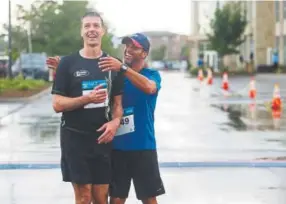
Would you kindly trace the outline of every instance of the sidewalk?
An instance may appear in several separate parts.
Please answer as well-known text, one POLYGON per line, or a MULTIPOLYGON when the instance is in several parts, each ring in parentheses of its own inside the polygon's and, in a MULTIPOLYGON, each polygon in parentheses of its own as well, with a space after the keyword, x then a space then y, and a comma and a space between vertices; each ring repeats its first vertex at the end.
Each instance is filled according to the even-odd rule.
POLYGON ((0 98, 0 104, 3 103, 8 103, 6 104, 13 103, 27 103, 40 98, 50 93, 52 88, 52 85, 49 86, 43 90, 31 96, 27 97, 23 97, 9 98, 9 97, 7 98, 3 97, 5 98, 0 98))
POLYGON ((9 114, 17 110, 24 105, 21 103, 0 103, 0 120, 3 116, 4 117, 9 114))
MULTIPOLYGON (((166 189, 167 194, 159 197, 159 203, 164 204, 285 204, 286 200, 285 193, 285 182, 283 185, 283 169, 191 169, 162 169, 162 175, 166 189)), ((60 169, 55 170, 25 170, 1 171, 0 178, 0 204, 69 204, 73 203, 73 192, 70 184, 61 182, 61 178, 60 169)), ((132 187, 127 204, 141 203, 137 200, 132 187)))
MULTIPOLYGON (((256 81, 256 85, 258 97, 264 97, 271 98, 273 93, 274 86, 276 83, 279 84, 282 98, 286 98, 286 74, 280 75, 282 74, 257 74, 254 78, 256 81)), ((248 97, 249 84, 251 77, 252 76, 229 76, 229 82, 230 90, 234 91, 235 92, 240 92, 245 89, 244 93, 246 97, 247 95, 248 97)), ((222 79, 221 77, 215 77, 214 80, 214 85, 217 89, 221 89, 222 79)))
POLYGON ((36 94, 29 97, 13 98, 0 98, 0 119, 20 110, 21 108, 25 107, 28 103, 45 96, 51 91, 51 86, 46 89, 36 94))

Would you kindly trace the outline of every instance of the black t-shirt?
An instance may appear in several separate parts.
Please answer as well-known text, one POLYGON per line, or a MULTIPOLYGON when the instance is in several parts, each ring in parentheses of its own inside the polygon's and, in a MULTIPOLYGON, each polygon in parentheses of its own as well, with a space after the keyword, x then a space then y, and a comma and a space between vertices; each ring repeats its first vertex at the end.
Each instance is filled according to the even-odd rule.
MULTIPOLYGON (((76 53, 62 58, 56 72, 56 77, 53 85, 52 94, 56 94, 68 97, 79 97, 90 92, 96 86, 100 84, 104 84, 104 88, 107 88, 109 97, 105 103, 97 104, 89 104, 81 108, 71 111, 63 112, 62 117, 62 126, 71 130, 82 132, 93 133, 105 123, 111 119, 113 99, 114 97, 123 93, 123 74, 119 72, 102 72, 98 65, 99 59, 91 59, 83 58, 78 52, 76 53)), ((105 53, 101 56, 107 56, 105 53)))

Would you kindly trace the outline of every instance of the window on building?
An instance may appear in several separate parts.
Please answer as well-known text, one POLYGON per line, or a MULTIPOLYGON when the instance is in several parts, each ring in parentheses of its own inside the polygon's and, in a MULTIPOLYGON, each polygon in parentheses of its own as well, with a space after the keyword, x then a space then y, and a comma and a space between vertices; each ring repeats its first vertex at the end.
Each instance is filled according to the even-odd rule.
POLYGON ((161 39, 161 41, 165 42, 163 43, 168 43, 169 39, 168 41, 168 37, 164 36, 162 36, 161 39))
POLYGON ((280 1, 275 1, 275 13, 276 21, 277 23, 280 19, 279 12, 280 14, 279 10, 280 11, 279 7, 280 1))
POLYGON ((248 22, 252 22, 252 5, 253 7, 252 1, 246 1, 247 7, 246 11, 247 13, 247 20, 248 22))
POLYGON ((243 54, 244 58, 248 57, 247 56, 249 44, 248 45, 249 42, 247 37, 245 37, 244 47, 243 54))
MULTIPOLYGON (((284 60, 284 64, 282 65, 286 65, 286 37, 284 34, 284 56, 283 54, 284 60)), ((284 11, 285 11, 285 10, 284 9, 284 11)), ((285 18, 285 15, 284 16, 285 18)))
POLYGON ((276 36, 275 39, 275 48, 278 49, 279 49, 279 44, 280 36, 276 36))
POLYGON ((204 45, 201 41, 199 44, 199 52, 203 52, 204 50, 204 45))
POLYGON ((206 42, 206 48, 207 50, 211 50, 212 48, 210 42, 206 42))
POLYGON ((283 3, 283 18, 286 19, 286 1, 284 0, 283 3))
POLYGON ((254 44, 255 42, 252 35, 250 37, 250 51, 253 52, 254 52, 254 44))

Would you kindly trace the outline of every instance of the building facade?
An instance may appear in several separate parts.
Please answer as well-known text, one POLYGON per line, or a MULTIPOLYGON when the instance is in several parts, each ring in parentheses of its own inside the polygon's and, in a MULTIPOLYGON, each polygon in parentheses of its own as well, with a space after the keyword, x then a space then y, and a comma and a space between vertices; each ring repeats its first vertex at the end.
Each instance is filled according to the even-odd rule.
POLYGON ((242 54, 248 58, 250 52, 254 52, 255 62, 256 65, 261 64, 267 64, 271 63, 271 56, 267 49, 273 49, 278 52, 279 56, 279 65, 286 65, 286 1, 249 1, 247 2, 243 2, 245 6, 247 15, 247 19, 249 22, 247 28, 245 32, 245 43, 242 44, 241 48, 242 54))
POLYGON ((279 53, 280 64, 282 65, 286 65, 286 1, 275 1, 275 46, 279 53))
MULTIPOLYGON (((146 32, 141 32, 144 34, 148 37, 149 40, 151 45, 150 48, 150 53, 148 56, 148 60, 152 60, 151 54, 153 49, 157 49, 161 47, 161 46, 165 46, 166 48, 165 53, 164 60, 170 61, 174 61, 181 60, 182 55, 181 57, 182 48, 185 46, 189 46, 189 40, 188 42, 189 36, 187 35, 183 35, 167 31, 150 31, 146 32)), ((125 46, 121 45, 121 41, 122 37, 117 38, 117 45, 122 52, 120 52, 122 55, 123 51, 124 47, 125 46)), ((123 57, 123 54, 122 56, 119 57, 123 57)))
MULTIPOLYGON (((267 64, 271 63, 271 55, 269 51, 274 49, 278 51, 279 55, 279 64, 286 65, 286 1, 253 1, 243 1, 241 2, 246 11, 246 16, 248 23, 244 33, 243 37, 245 41, 240 47, 240 53, 246 61, 249 61, 252 53, 254 61, 255 66, 262 64, 267 64)), ((199 3, 194 1, 192 8, 193 8, 192 13, 192 26, 193 24, 192 34, 190 37, 192 47, 191 52, 191 61, 196 63, 197 59, 197 54, 200 49, 200 44, 207 41, 206 36, 198 33, 198 19, 194 15, 198 16, 199 9, 197 9, 199 3)))
POLYGON ((181 53, 183 46, 188 45, 188 36, 186 35, 181 35, 179 34, 166 31, 151 31, 147 32, 143 32, 149 39, 151 44, 151 48, 150 53, 153 49, 157 49, 161 47, 161 46, 165 46, 166 48, 165 56, 165 60, 180 60, 181 56, 181 53))

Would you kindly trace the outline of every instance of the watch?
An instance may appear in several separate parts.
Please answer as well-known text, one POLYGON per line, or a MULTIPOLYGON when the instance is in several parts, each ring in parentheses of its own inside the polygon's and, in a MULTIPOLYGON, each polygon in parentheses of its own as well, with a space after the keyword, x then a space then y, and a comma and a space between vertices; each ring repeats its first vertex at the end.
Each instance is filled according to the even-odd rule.
POLYGON ((122 72, 126 72, 128 68, 129 67, 125 64, 122 64, 120 69, 122 72))

